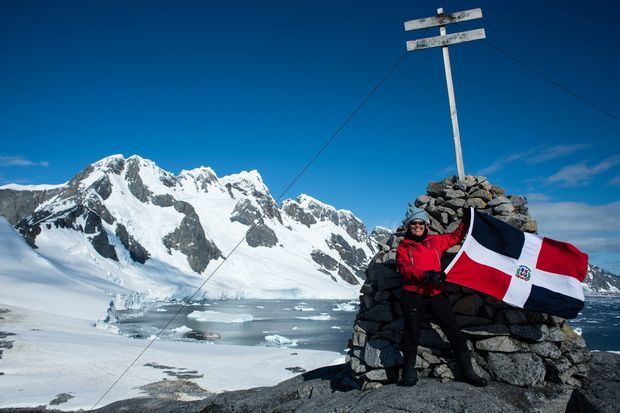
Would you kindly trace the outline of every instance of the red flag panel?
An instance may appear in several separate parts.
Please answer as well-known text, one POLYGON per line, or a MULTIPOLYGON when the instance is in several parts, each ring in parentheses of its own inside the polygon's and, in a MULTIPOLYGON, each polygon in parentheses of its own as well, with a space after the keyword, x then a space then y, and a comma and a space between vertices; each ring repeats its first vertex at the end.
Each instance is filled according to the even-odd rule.
POLYGON ((554 240, 544 236, 541 249, 538 258, 536 266, 540 270, 556 274, 571 276, 582 282, 586 276, 588 260, 588 255, 580 251, 571 244, 554 240))
POLYGON ((511 276, 492 267, 473 261, 464 251, 450 270, 447 279, 447 281, 474 289, 502 300, 511 282, 511 276))

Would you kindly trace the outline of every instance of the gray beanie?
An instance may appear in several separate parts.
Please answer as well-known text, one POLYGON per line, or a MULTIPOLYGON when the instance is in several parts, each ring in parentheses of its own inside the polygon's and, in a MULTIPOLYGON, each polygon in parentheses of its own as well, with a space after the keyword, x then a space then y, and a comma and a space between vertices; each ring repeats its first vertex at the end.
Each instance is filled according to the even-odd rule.
POLYGON ((403 223, 404 225, 408 225, 411 221, 416 220, 422 220, 427 224, 431 223, 425 211, 415 206, 413 201, 409 203, 403 223))

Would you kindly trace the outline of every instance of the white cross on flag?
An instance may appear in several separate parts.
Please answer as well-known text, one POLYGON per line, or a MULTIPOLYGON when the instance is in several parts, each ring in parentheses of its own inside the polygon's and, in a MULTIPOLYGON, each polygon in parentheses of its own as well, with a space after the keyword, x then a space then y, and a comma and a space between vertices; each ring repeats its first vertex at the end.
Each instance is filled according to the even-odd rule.
POLYGON ((447 281, 477 290, 517 307, 571 319, 576 317, 579 311, 583 308, 584 296, 581 284, 585 277, 587 270, 588 256, 570 244, 519 231, 510 225, 488 215, 472 210, 470 225, 462 247, 457 255, 446 269, 447 281))

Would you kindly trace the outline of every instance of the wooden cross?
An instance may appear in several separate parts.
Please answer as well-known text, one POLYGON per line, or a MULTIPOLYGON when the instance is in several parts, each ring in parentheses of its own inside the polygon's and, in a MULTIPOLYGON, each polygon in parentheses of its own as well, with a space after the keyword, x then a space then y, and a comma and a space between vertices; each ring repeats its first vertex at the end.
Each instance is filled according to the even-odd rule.
POLYGON ((450 14, 444 14, 443 8, 438 8, 436 16, 413 20, 405 22, 405 31, 409 31, 433 27, 439 27, 440 31, 440 36, 407 41, 407 51, 414 51, 437 47, 442 47, 444 64, 448 93, 452 124, 456 158, 458 176, 459 180, 463 180, 465 175, 456 107, 448 46, 454 44, 476 40, 484 39, 486 37, 484 29, 479 29, 450 34, 446 34, 446 25, 474 19, 482 18, 482 12, 480 8, 457 12, 450 14))

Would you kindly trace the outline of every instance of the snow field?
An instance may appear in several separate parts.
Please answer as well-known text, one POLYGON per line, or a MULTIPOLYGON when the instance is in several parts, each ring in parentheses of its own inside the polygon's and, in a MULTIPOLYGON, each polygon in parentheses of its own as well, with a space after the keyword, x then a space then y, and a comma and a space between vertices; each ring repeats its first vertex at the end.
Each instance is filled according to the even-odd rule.
MULTIPOLYGON (((61 393, 70 393, 75 397, 56 407, 63 410, 89 409, 147 345, 149 341, 132 339, 96 329, 88 322, 10 306, 10 313, 4 313, 3 330, 15 333, 13 348, 3 354, 2 370, 5 374, 0 382, 0 407, 31 407, 47 404, 61 393)), ((123 399, 145 395, 139 388, 147 384, 165 379, 173 380, 160 369, 144 365, 148 363, 171 367, 167 370, 190 369, 204 376, 191 381, 212 392, 229 391, 276 384, 293 376, 285 367, 298 366, 308 370, 327 365, 344 362, 344 357, 335 352, 296 350, 294 355, 285 347, 254 347, 157 340, 110 392, 98 407, 123 399)), ((284 338, 265 339, 286 346, 284 338)))

